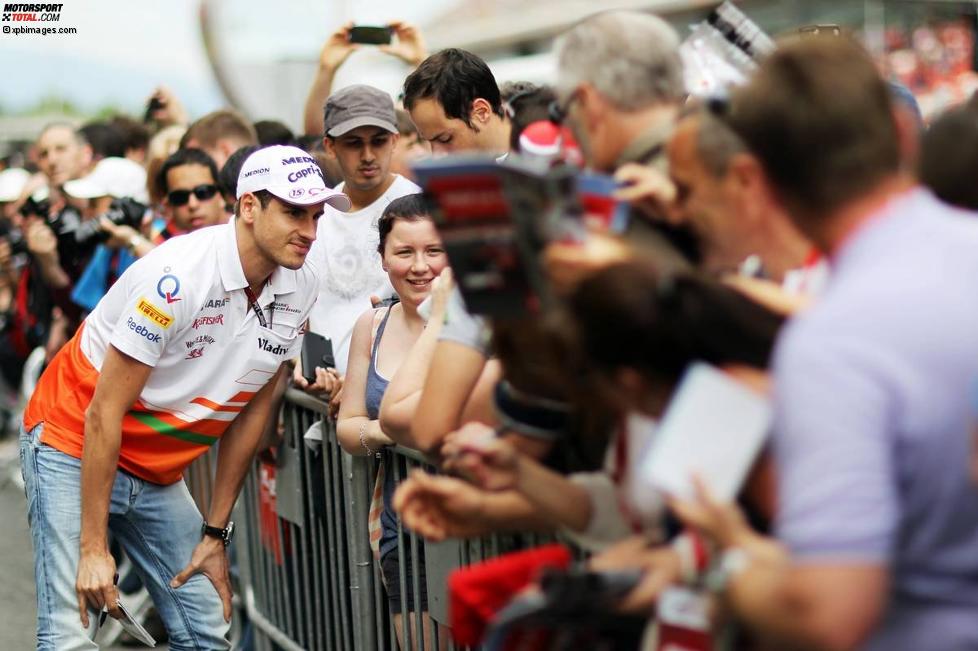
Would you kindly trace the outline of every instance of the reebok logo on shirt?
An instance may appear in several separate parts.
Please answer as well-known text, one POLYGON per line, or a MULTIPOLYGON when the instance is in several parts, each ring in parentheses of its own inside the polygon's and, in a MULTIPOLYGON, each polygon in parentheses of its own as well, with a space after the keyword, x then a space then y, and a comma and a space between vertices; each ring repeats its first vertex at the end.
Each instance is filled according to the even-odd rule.
POLYGON ((129 328, 139 335, 145 338, 152 343, 160 343, 161 339, 161 334, 155 333, 145 326, 138 324, 129 316, 127 323, 129 328))

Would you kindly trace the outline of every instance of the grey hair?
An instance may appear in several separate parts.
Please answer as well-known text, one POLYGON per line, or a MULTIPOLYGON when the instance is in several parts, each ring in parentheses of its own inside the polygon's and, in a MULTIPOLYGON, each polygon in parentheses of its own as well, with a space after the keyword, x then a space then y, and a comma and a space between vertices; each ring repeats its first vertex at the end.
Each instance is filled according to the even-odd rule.
POLYGON ((583 20, 557 39, 554 46, 558 64, 558 88, 561 95, 565 96, 581 83, 588 83, 616 107, 623 111, 639 110, 655 104, 679 101, 685 94, 682 64, 678 49, 680 43, 678 34, 666 21, 651 14, 628 11, 607 11, 583 20))
POLYGON ((725 123, 705 109, 696 114, 697 125, 696 146, 697 153, 702 163, 714 178, 720 178, 726 175, 731 160, 735 155, 747 151, 746 143, 725 123))

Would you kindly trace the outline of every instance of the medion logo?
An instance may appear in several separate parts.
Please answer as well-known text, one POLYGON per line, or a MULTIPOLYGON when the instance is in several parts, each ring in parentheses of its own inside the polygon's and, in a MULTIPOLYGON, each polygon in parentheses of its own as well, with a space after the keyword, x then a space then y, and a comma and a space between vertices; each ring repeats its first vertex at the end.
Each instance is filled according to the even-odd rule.
POLYGON ((291 348, 290 346, 284 346, 279 344, 273 345, 270 343, 268 339, 262 338, 258 338, 258 345, 260 349, 275 355, 284 355, 288 354, 291 348))
POLYGON ((248 178, 255 175, 262 174, 270 174, 270 169, 266 167, 264 168, 260 168, 246 172, 242 178, 248 178))
POLYGON ((282 159, 281 163, 284 167, 284 165, 302 164, 309 163, 315 164, 318 162, 316 160, 310 157, 304 157, 301 156, 297 157, 293 157, 282 159))

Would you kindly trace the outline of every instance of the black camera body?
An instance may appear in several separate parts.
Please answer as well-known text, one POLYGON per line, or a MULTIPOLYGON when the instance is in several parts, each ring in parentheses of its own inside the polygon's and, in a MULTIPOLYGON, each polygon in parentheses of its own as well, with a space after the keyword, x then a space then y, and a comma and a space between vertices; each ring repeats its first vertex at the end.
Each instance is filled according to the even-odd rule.
POLYGON ((7 223, 0 222, 0 239, 6 240, 10 247, 10 254, 13 256, 23 255, 28 253, 27 245, 23 233, 20 229, 10 227, 7 223))
POLYGON ((119 198, 113 200, 108 211, 92 219, 84 220, 77 210, 69 207, 64 209, 56 215, 46 220, 58 238, 59 255, 72 258, 82 252, 108 240, 110 235, 101 228, 101 218, 104 217, 117 226, 123 225, 138 229, 148 206, 131 198, 119 198))

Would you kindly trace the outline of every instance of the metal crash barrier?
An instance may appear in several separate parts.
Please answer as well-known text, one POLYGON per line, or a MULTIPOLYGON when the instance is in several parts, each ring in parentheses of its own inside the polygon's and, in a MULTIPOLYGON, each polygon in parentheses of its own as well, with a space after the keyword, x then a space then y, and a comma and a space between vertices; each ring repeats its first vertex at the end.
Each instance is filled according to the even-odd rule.
MULTIPOLYGON (((325 403, 290 388, 283 403, 284 439, 274 459, 257 459, 247 477, 234 517, 239 526, 235 546, 239 576, 238 589, 242 610, 251 624, 252 648, 298 650, 455 649, 448 637, 447 575, 455 568, 509 551, 537 544, 543 539, 530 535, 499 535, 480 540, 430 543, 406 531, 398 537, 399 579, 402 602, 400 642, 390 613, 379 566, 371 549, 368 522, 378 469, 377 459, 352 456, 342 450, 336 440, 335 421, 328 417, 325 403), (413 603, 420 605, 422 588, 427 590, 429 624, 419 609, 407 613, 408 595, 413 595, 413 603), (426 570, 418 567, 423 554, 426 570)), ((424 459, 411 449, 395 448, 386 451, 385 468, 398 482, 414 468, 426 466, 424 459)), ((209 495, 211 470, 205 461, 186 476, 199 504, 209 495)))

